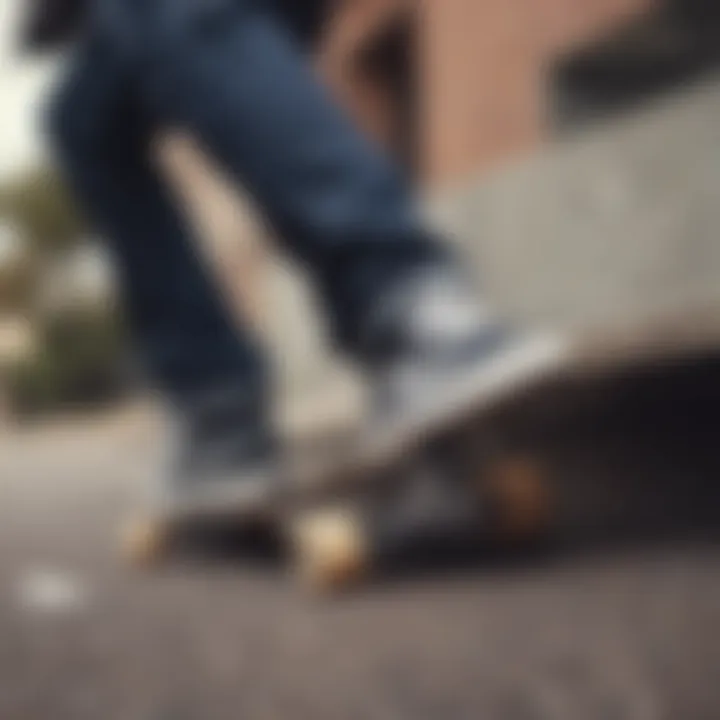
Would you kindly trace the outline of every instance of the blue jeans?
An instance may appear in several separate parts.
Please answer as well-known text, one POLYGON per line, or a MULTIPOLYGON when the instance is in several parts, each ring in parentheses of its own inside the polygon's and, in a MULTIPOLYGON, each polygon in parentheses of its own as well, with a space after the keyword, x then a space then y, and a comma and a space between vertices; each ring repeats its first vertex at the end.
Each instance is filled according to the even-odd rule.
POLYGON ((156 128, 169 125, 187 129, 257 202, 293 257, 308 271, 326 308, 339 345, 352 353, 361 353, 363 319, 389 286, 422 263, 433 262, 444 253, 422 228, 401 174, 371 142, 363 137, 316 80, 305 56, 300 32, 308 31, 307 18, 296 9, 313 3, 284 0, 96 0, 87 38, 51 106, 50 123, 60 163, 88 216, 107 239, 117 259, 129 317, 140 351, 157 384, 179 402, 190 395, 231 383, 261 397, 266 386, 266 364, 254 338, 245 329, 234 327, 194 248, 191 228, 152 164, 147 147, 156 128))

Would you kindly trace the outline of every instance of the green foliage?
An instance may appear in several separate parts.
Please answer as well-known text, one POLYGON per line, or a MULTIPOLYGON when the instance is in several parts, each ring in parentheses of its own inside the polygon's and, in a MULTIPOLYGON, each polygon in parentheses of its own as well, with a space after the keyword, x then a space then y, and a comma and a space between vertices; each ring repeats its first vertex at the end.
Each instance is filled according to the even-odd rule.
POLYGON ((84 227, 83 222, 62 180, 52 171, 45 169, 37 169, 14 181, 0 188, 0 216, 10 220, 17 224, 33 247, 40 252, 50 252, 72 246, 82 234, 84 227))
POLYGON ((45 269, 53 266, 48 261, 80 243, 85 230, 84 224, 60 178, 50 170, 39 168, 0 188, 0 219, 16 227, 27 246, 20 262, 14 264, 0 279, 0 311, 33 316, 39 340, 36 353, 8 370, 4 379, 11 408, 17 415, 41 413, 69 405, 89 405, 111 398, 122 387, 120 366, 123 355, 124 333, 117 311, 102 303, 92 306, 64 308, 58 312, 43 314, 34 311, 45 269))
POLYGON ((118 314, 89 310, 77 310, 46 319, 41 330, 41 340, 38 352, 11 370, 9 374, 8 391, 11 408, 18 415, 36 414, 66 406, 88 406, 107 400, 121 391, 123 386, 121 364, 124 345, 124 331, 118 314))
POLYGON ((6 271, 0 270, 0 313, 11 312, 19 312, 23 314, 31 304, 33 299, 36 285, 37 266, 32 255, 28 254, 19 265, 6 271))

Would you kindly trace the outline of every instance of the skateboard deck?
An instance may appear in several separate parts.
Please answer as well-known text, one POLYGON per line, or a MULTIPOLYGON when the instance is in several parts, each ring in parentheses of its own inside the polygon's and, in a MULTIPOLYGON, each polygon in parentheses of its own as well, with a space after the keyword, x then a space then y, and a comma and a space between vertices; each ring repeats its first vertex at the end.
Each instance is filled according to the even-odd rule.
POLYGON ((227 519, 239 523, 267 519, 283 531, 293 549, 299 575, 312 587, 327 590, 346 586, 369 574, 396 527, 395 516, 407 518, 409 506, 415 507, 416 526, 429 521, 440 505, 448 516, 481 529, 484 535, 512 543, 540 536, 555 522, 558 508, 554 469, 548 459, 546 435, 561 418, 571 418, 652 374, 661 381, 687 364, 720 350, 720 321, 712 314, 668 318, 577 338, 554 348, 528 372, 511 374, 512 382, 488 383, 462 403, 448 402, 442 412, 401 430, 387 428, 326 446, 325 451, 295 458, 290 464, 288 480, 273 490, 252 490, 252 485, 220 488, 135 521, 125 535, 124 549, 134 563, 154 561, 166 554, 173 538, 184 526, 227 519), (419 484, 428 489, 423 500, 417 500, 419 484), (440 486, 457 490, 444 496, 440 486))

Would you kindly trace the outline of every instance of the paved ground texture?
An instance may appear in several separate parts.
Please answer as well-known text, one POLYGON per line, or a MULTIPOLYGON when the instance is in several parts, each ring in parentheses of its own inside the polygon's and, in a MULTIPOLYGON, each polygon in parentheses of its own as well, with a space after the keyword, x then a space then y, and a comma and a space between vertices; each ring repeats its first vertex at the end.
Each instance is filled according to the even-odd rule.
POLYGON ((94 420, 9 435, 0 441, 0 719, 7 720, 139 720, 302 719, 454 720, 483 718, 505 720, 698 720, 720 718, 720 548, 708 532, 655 543, 622 543, 614 550, 561 553, 520 563, 480 562, 452 572, 411 572, 346 599, 318 601, 298 594, 278 566, 259 557, 225 556, 216 562, 170 567, 155 575, 124 569, 114 558, 114 531, 156 461, 157 433, 153 422, 133 412, 111 422, 94 420))

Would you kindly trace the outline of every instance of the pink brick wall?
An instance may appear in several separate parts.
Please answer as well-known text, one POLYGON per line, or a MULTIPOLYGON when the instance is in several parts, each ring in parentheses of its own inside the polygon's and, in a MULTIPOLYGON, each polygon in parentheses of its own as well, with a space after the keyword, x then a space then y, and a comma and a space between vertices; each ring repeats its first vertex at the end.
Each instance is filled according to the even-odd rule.
POLYGON ((556 57, 613 30, 617 26, 649 8, 654 0, 445 0, 425 3, 421 11, 422 85, 424 89, 421 114, 423 124, 422 143, 424 174, 430 183, 441 184, 456 182, 463 177, 494 165, 537 145, 545 134, 544 101, 548 67, 556 57))
POLYGON ((619 24, 626 21, 651 8, 656 0, 525 0, 524 4, 529 7, 532 24, 542 50, 551 54, 572 49, 581 44, 591 41, 601 35, 610 31, 619 24))
POLYGON ((358 51, 383 25, 403 11, 414 15, 416 34, 416 68, 419 91, 416 119, 418 127, 418 164, 422 181, 432 185, 450 185, 537 146, 545 134, 545 93, 548 69, 555 58, 600 37, 662 0, 346 0, 341 4, 320 57, 326 73, 342 98, 370 132, 386 140, 393 124, 388 116, 394 112, 393 101, 373 79, 362 76, 354 65, 358 51))

